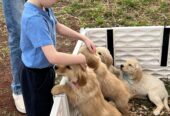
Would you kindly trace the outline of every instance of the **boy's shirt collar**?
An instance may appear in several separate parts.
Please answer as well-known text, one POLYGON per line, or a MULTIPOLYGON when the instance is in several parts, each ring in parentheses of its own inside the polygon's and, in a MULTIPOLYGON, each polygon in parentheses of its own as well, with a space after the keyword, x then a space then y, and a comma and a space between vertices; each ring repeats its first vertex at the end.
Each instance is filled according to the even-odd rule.
POLYGON ((26 2, 24 6, 27 7, 31 7, 32 9, 36 9, 36 11, 40 12, 43 16, 48 17, 49 17, 48 11, 49 13, 50 8, 45 8, 45 10, 44 10, 33 4, 29 2, 26 2))

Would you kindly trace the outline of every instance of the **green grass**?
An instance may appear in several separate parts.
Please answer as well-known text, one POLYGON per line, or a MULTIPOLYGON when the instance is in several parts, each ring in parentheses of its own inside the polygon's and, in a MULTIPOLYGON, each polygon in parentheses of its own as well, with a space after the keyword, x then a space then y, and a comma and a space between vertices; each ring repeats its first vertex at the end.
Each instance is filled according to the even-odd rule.
MULTIPOLYGON (((65 3, 68 5, 66 5, 59 10, 56 10, 56 15, 61 18, 59 18, 59 21, 65 24, 69 25, 73 25, 71 20, 65 19, 61 16, 68 14, 79 19, 79 23, 80 27, 103 27, 122 26, 143 26, 160 25, 164 25, 165 23, 170 26, 170 2, 167 0, 164 1, 166 2, 161 2, 161 0, 107 0, 110 2, 109 3, 103 0, 102 1, 96 0, 84 0, 84 2, 81 1, 83 0, 72 0, 72 1, 65 3)), ((57 3, 54 7, 54 9, 59 6, 58 5, 57 3)))
POLYGON ((4 47, 0 50, 1 52, 2 58, 4 58, 9 54, 9 50, 8 47, 4 47))

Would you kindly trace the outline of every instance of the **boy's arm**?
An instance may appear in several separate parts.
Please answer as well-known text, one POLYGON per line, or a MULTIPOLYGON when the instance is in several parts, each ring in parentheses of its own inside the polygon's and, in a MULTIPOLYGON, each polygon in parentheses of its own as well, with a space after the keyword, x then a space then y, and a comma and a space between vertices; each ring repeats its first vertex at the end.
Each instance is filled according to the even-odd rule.
POLYGON ((76 55, 69 54, 58 52, 56 50, 54 46, 52 45, 49 45, 41 47, 43 52, 50 63, 53 64, 65 65, 74 64, 86 64, 86 60, 84 55, 80 54, 76 55))
POLYGON ((64 25, 58 22, 57 23, 56 27, 57 33, 58 33, 63 36, 64 36, 78 40, 82 40, 86 45, 90 51, 94 53, 96 50, 94 43, 87 37, 79 33, 64 25))

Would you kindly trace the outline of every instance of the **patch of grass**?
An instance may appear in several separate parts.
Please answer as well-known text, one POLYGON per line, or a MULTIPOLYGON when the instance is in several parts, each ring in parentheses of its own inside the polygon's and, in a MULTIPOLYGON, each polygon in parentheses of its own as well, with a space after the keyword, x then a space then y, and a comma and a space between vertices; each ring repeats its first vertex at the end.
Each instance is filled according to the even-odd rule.
POLYGON ((104 18, 99 16, 95 18, 95 20, 98 25, 102 25, 104 22, 104 18))
POLYGON ((137 9, 138 8, 140 4, 140 0, 119 0, 117 3, 123 8, 133 9, 137 9))
POLYGON ((6 58, 9 53, 9 51, 8 47, 4 47, 0 50, 1 52, 2 58, 6 58))
MULTIPOLYGON (((79 26, 82 27, 101 27, 122 26, 139 26, 160 25, 164 25, 164 21, 168 25, 170 25, 170 2, 161 2, 161 0, 107 0, 110 2, 108 3, 104 0, 103 1, 95 0, 84 0, 84 3, 83 0, 73 0, 68 2, 67 3, 67 4, 58 11, 57 10, 56 15, 60 17, 61 16, 66 14, 70 14, 70 15, 79 19, 79 26)), ((62 20, 65 24, 69 24, 70 21, 63 18, 59 20, 62 20)))
POLYGON ((85 6, 82 4, 74 3, 69 6, 67 7, 64 7, 62 10, 63 13, 67 13, 72 14, 77 12, 77 9, 81 9, 80 8, 85 6))
POLYGON ((164 2, 161 2, 160 7, 160 11, 161 9, 162 13, 166 12, 164 13, 168 12, 169 8, 170 8, 168 3, 164 2))

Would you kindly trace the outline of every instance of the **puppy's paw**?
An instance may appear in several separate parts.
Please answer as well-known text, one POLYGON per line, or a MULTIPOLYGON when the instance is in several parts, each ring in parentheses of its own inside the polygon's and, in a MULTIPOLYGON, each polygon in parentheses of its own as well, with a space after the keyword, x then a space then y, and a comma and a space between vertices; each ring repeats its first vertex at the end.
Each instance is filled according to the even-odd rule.
POLYGON ((120 75, 120 70, 115 67, 112 65, 110 67, 111 72, 117 76, 119 79, 120 75))
POLYGON ((155 109, 153 112, 154 115, 157 116, 160 114, 160 110, 155 109))
POLYGON ((56 95, 62 93, 60 89, 60 86, 57 85, 53 87, 51 91, 52 95, 56 95))

